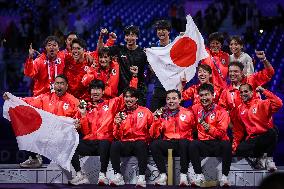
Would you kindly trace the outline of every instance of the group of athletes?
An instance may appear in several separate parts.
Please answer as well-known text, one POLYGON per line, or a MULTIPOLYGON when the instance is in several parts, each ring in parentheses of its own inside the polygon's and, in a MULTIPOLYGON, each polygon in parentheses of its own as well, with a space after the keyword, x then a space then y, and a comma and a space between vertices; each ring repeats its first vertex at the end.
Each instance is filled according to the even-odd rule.
MULTIPOLYGON (((277 129, 273 123, 272 115, 282 107, 282 100, 262 86, 271 80, 274 74, 274 70, 263 51, 255 51, 257 59, 265 66, 261 71, 255 72, 253 59, 243 51, 244 44, 240 36, 231 36, 229 45, 232 55, 222 51, 223 36, 217 32, 209 35, 207 50, 209 57, 201 61, 197 68, 198 83, 188 87, 186 79, 181 77, 180 88, 166 91, 147 61, 147 57, 143 49, 136 44, 140 33, 138 27, 132 25, 125 28, 124 33, 126 45, 115 45, 117 35, 102 28, 98 41, 97 49, 92 52, 86 50, 86 42, 73 32, 69 33, 66 37, 66 49, 60 51, 58 39, 54 36, 48 36, 44 42, 44 50, 41 54, 30 45, 29 54, 24 66, 24 74, 33 79, 33 97, 23 98, 28 104, 59 116, 65 116, 75 118, 74 126, 82 136, 71 162, 76 172, 70 184, 76 185, 90 183, 87 177, 81 169, 79 157, 99 155, 101 166, 97 185, 112 185, 116 186, 125 184, 120 168, 120 157, 129 156, 135 156, 138 160, 139 173, 136 186, 146 187, 145 173, 147 166, 148 155, 151 154, 160 173, 159 178, 155 180, 155 185, 167 185, 167 179, 165 158, 169 149, 173 149, 174 156, 180 156, 180 175, 179 186, 185 186, 192 185, 199 186, 205 181, 201 165, 201 157, 208 157, 213 156, 222 158, 222 175, 219 179, 221 186, 229 186, 228 174, 229 174, 232 156, 245 157, 249 158, 257 168, 265 168, 270 171, 277 171, 272 155, 277 143, 277 129), (147 86, 149 80, 154 81, 154 90, 149 109, 145 107, 147 86), (107 178, 106 174, 109 160, 115 173, 114 178, 107 178), (188 178, 188 168, 191 161, 195 173, 194 178, 188 178), (191 100, 193 105, 189 107, 182 107, 182 101, 191 100), (105 44, 103 36, 109 36, 105 44)), ((170 38, 171 24, 165 20, 159 20, 156 25, 158 41, 153 46, 166 46, 171 42, 170 38)), ((21 167, 41 167, 43 158, 37 154, 31 154, 28 160, 20 164, 21 167)), ((10 100, 5 92, 2 98, 10 100)))

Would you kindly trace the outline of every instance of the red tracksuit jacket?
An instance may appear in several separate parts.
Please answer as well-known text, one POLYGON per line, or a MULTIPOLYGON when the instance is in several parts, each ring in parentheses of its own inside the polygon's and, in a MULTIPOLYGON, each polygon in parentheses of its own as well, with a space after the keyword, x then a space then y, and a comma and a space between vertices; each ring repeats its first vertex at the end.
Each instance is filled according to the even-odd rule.
POLYGON ((108 100, 101 100, 103 101, 96 106, 92 105, 87 108, 89 109, 86 115, 80 119, 82 133, 84 134, 84 139, 87 140, 107 140, 112 141, 114 137, 113 136, 113 132, 114 128, 113 127, 114 117, 123 106, 124 102, 122 94, 121 96, 108 100))
POLYGON ((195 120, 192 111, 182 107, 179 107, 179 112, 172 116, 170 116, 171 112, 169 110, 165 110, 165 111, 158 120, 154 120, 154 121, 150 129, 150 133, 152 138, 156 138, 160 136, 162 134, 164 140, 178 139, 182 139, 193 140, 193 130, 195 126, 195 120))
POLYGON ((79 99, 83 99, 88 101, 90 98, 89 89, 88 91, 88 86, 84 86, 81 82, 82 79, 89 69, 88 63, 85 59, 83 62, 78 63, 74 60, 72 56, 68 55, 66 55, 64 73, 68 80, 68 92, 75 96, 75 97, 79 99))
POLYGON ((137 141, 141 140, 147 142, 149 142, 150 138, 149 129, 152 124, 153 120, 153 116, 151 111, 145 107, 141 106, 138 106, 137 108, 131 111, 121 111, 126 115, 126 119, 122 121, 120 125, 118 125, 114 123, 114 131, 113 131, 115 138, 116 138, 121 141, 137 141))
POLYGON ((219 53, 214 53, 212 52, 208 49, 206 49, 209 55, 209 57, 201 61, 202 64, 206 64, 210 66, 212 70, 212 77, 214 86, 218 86, 223 89, 227 86, 227 78, 228 70, 229 58, 229 54, 220 50, 219 53))
POLYGON ((104 99, 109 99, 117 96, 118 91, 119 73, 119 65, 118 63, 113 61, 107 69, 101 69, 100 67, 96 68, 90 67, 84 75, 81 80, 82 85, 84 86, 88 86, 92 80, 97 79, 99 79, 103 81, 105 85, 104 99))
POLYGON ((72 95, 68 93, 60 97, 59 97, 54 93, 47 92, 49 93, 42 94, 36 97, 29 97, 23 98, 24 101, 33 106, 37 108, 39 108, 59 116, 63 116, 75 118, 77 112, 77 108, 79 104, 79 100, 77 99, 72 95))
POLYGON ((217 139, 222 140, 229 140, 229 138, 227 135, 227 131, 230 120, 229 116, 226 110, 223 108, 215 104, 213 109, 209 111, 205 111, 201 104, 197 104, 192 107, 192 109, 197 123, 198 139, 201 140, 213 140, 217 139), (199 123, 202 119, 207 123, 209 124, 210 128, 208 132, 206 132, 203 126, 199 123))
POLYGON ((271 120, 273 113, 277 112, 283 105, 282 100, 275 95, 271 92, 266 89, 263 93, 268 99, 264 100, 257 98, 252 98, 249 102, 243 103, 239 105, 237 113, 238 113, 238 124, 235 124, 233 128, 233 151, 235 151, 237 147, 246 134, 246 140, 254 137, 260 134, 264 133, 274 125, 269 123, 271 120))
POLYGON ((65 56, 64 52, 60 51, 57 55, 57 59, 54 61, 49 61, 44 53, 43 53, 37 58, 35 60, 28 58, 24 66, 24 73, 25 75, 30 77, 34 80, 33 95, 33 96, 37 96, 41 94, 43 94, 50 91, 50 85, 54 83, 55 77, 60 74, 63 74, 63 72, 65 64, 65 56))

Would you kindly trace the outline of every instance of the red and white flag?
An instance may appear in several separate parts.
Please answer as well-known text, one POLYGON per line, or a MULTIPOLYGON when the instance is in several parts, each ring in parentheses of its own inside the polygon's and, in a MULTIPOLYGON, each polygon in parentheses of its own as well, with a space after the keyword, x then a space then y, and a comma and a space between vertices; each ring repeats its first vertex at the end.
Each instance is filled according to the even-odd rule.
POLYGON ((164 47, 158 47, 146 48, 146 53, 148 61, 150 64, 156 75, 166 90, 174 89, 178 89, 180 82, 181 77, 184 77, 184 73, 188 82, 194 77, 196 70, 199 61, 209 56, 205 49, 204 40, 193 20, 189 14, 186 18, 187 19, 186 30, 183 36, 177 36, 173 42, 164 47))
POLYGON ((37 153, 42 155, 46 157, 55 162, 63 168, 69 170, 70 172, 71 160, 78 145, 79 141, 79 136, 77 132, 74 127, 74 119, 62 116, 58 116, 37 108, 32 107, 22 100, 16 97, 9 93, 7 93, 9 100, 6 100, 3 107, 3 117, 11 121, 12 126, 17 140, 18 146, 20 150, 25 150, 37 153))

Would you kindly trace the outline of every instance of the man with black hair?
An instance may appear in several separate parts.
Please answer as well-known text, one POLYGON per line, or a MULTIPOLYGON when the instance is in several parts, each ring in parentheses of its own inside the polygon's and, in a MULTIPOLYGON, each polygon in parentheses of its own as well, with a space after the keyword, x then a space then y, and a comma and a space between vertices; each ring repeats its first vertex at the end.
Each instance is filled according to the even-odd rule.
POLYGON ((63 52, 59 51, 59 42, 56 36, 48 36, 45 40, 43 45, 44 47, 44 52, 40 54, 39 52, 33 49, 31 43, 29 50, 29 55, 24 66, 24 74, 29 77, 31 77, 34 81, 33 92, 33 96, 37 96, 54 90, 54 80, 57 75, 63 74, 63 70, 65 65, 65 61, 64 60, 65 56, 63 52), (34 61, 33 59, 35 55, 39 55, 34 61))
POLYGON ((146 55, 142 48, 137 45, 137 40, 139 36, 139 28, 136 26, 130 25, 132 26, 129 26, 125 27, 124 31, 125 37, 124 39, 126 43, 126 45, 121 45, 110 47, 113 53, 118 56, 118 61, 120 68, 120 77, 118 87, 118 95, 120 95, 123 91, 123 90, 129 86, 129 82, 131 81, 132 75, 130 71, 130 67, 133 66, 137 66, 139 71, 138 72, 137 76, 138 80, 138 86, 137 90, 138 90, 140 95, 139 98, 139 104, 141 105, 145 105, 146 103, 145 95, 146 91, 145 78, 144 73, 145 69, 148 64, 146 55))
POLYGON ((65 45, 65 49, 63 50, 65 54, 70 53, 71 53, 71 48, 72 42, 73 40, 78 38, 78 34, 76 32, 73 31, 69 32, 66 36, 65 45))
POLYGON ((132 88, 128 88, 123 92, 124 100, 125 104, 123 108, 115 117, 114 126, 114 136, 117 140, 112 143, 110 153, 111 162, 115 173, 114 178, 110 181, 110 185, 118 186, 125 184, 120 169, 120 156, 136 156, 138 160, 139 174, 136 185, 142 187, 146 187, 145 173, 147 168, 148 148, 148 143, 150 138, 149 129, 151 125, 153 120, 153 116, 151 111, 145 107, 137 105, 137 102, 139 97, 139 93, 136 89, 132 88))
MULTIPOLYGON (((63 75, 59 75, 55 77, 54 87, 54 91, 56 92, 48 92, 44 94, 42 94, 36 97, 28 97, 21 99, 23 100, 32 106, 54 114, 59 116, 63 116, 75 118, 77 111, 77 106, 79 105, 79 101, 75 97, 70 94, 66 92, 68 88, 68 82, 67 78, 63 75)), ((30 155, 29 159, 22 163, 20 163, 20 166, 24 168, 37 168, 42 166, 42 158, 41 156, 34 153, 30 153, 30 155)), ((7 94, 6 96, 4 92, 3 98, 7 101, 7 94)))
MULTIPOLYGON (((192 105, 200 103, 200 98, 198 93, 198 89, 200 85, 204 83, 210 84, 214 85, 212 83, 212 70, 210 66, 205 64, 199 64, 197 68, 197 75, 199 82, 198 84, 190 86, 190 87, 182 91, 182 96, 183 100, 192 100, 192 105)), ((221 91, 221 90, 218 86, 214 86, 214 102, 217 103, 218 103, 221 91)), ((184 74, 184 78, 181 79, 182 85, 183 86, 185 86, 186 82, 186 77, 184 74)))
MULTIPOLYGON (((156 75, 154 75, 154 89, 153 95, 151 101, 151 108, 150 108, 152 112, 156 111, 159 108, 165 106, 166 102, 166 91, 156 75)), ((171 42, 169 36, 171 29, 171 25, 169 21, 165 20, 158 20, 155 26, 157 36, 159 39, 160 40, 156 42, 156 44, 151 45, 154 46, 163 47, 167 45, 171 42)), ((155 74, 154 71, 151 70, 153 74, 155 74)))
POLYGON ((68 91, 69 92, 77 98, 80 99, 89 100, 90 98, 87 86, 84 86, 81 82, 82 79, 89 69, 88 62, 86 58, 85 59, 84 54, 86 50, 86 43, 83 39, 79 38, 76 38, 72 40, 71 45, 71 54, 66 54, 65 59, 65 64, 64 73, 68 79, 69 80, 69 84, 68 91))
POLYGON ((191 142, 189 146, 188 151, 190 155, 190 159, 194 169, 196 176, 191 184, 199 186, 205 181, 204 175, 202 173, 201 165, 201 161, 200 157, 215 156, 222 157, 222 176, 220 179, 220 186, 229 186, 228 175, 229 174, 232 156, 231 151, 231 144, 227 135, 227 131, 230 120, 229 116, 226 110, 219 106, 213 102, 214 92, 214 87, 210 84, 204 83, 198 88, 198 92, 200 99, 201 104, 197 104, 192 107, 197 125, 198 139, 191 142))
POLYGON ((209 44, 209 48, 206 49, 209 55, 209 57, 203 60, 202 59, 202 64, 206 64, 210 66, 212 70, 212 74, 213 84, 223 89, 227 86, 227 78, 229 59, 229 54, 221 50, 224 40, 224 38, 222 34, 218 32, 214 32, 216 33, 211 33, 208 40, 209 44))
POLYGON ((193 113, 189 110, 180 106, 181 98, 181 93, 177 90, 170 90, 166 92, 166 106, 154 112, 154 121, 151 127, 150 132, 151 136, 155 139, 151 144, 151 152, 154 160, 160 173, 159 178, 155 181, 155 185, 166 185, 167 181, 165 158, 169 149, 173 149, 173 152, 175 155, 180 154, 180 164, 181 168, 180 181, 179 186, 189 186, 187 175, 189 160, 187 149, 189 144, 193 139, 193 130, 195 122, 193 113))
POLYGON ((264 163, 267 170, 272 172, 278 170, 274 163, 272 156, 277 143, 278 136, 277 131, 270 122, 271 122, 272 116, 275 113, 283 106, 282 100, 271 92, 259 86, 256 90, 261 93, 266 97, 266 101, 259 98, 254 98, 254 92, 253 88, 250 84, 246 83, 240 85, 240 95, 242 102, 238 108, 237 114, 238 122, 234 125, 233 130, 233 145, 232 143, 233 152, 236 156, 245 157, 251 157, 262 158, 265 152, 267 156, 264 163), (242 139, 245 137, 245 140, 242 139))

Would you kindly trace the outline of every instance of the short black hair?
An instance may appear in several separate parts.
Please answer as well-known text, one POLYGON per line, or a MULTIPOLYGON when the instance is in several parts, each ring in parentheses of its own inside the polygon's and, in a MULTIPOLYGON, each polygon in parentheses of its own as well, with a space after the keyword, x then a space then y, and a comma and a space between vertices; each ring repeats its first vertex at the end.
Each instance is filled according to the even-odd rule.
POLYGON ((72 45, 76 43, 80 45, 78 46, 80 46, 84 49, 86 49, 87 46, 85 40, 81 38, 76 38, 72 40, 71 47, 74 46, 72 45))
POLYGON ((139 92, 137 91, 138 90, 132 87, 127 87, 123 92, 124 97, 126 94, 126 93, 130 93, 131 97, 134 97, 138 99, 139 97, 139 92))
POLYGON ((139 27, 138 26, 130 25, 131 26, 126 26, 124 30, 124 34, 127 35, 129 35, 131 33, 135 34, 138 38, 139 34, 139 27))
POLYGON ((58 45, 59 47, 60 42, 58 38, 59 37, 53 36, 49 36, 44 40, 43 44, 43 48, 45 48, 48 43, 52 41, 55 41, 58 45))
POLYGON ((208 91, 213 95, 214 95, 214 86, 211 84, 204 83, 200 85, 197 90, 198 91, 198 95, 201 91, 203 91, 207 90, 208 91))
POLYGON ((270 175, 269 175, 262 180, 259 186, 259 189, 283 189, 284 181, 284 173, 282 172, 277 172, 275 173, 274 173, 270 175))
POLYGON ((209 36, 208 40, 209 44, 214 40, 219 41, 221 44, 222 46, 224 42, 224 37, 222 33, 218 32, 213 32, 215 33, 211 33, 209 36))
POLYGON ((111 57, 112 57, 112 53, 110 48, 108 47, 101 47, 103 48, 99 48, 98 52, 98 56, 101 57, 105 54, 106 54, 111 57))
POLYGON ((105 88, 105 85, 103 81, 98 79, 95 79, 94 81, 93 79, 89 85, 89 90, 91 93, 91 89, 102 89, 104 92, 105 88))
POLYGON ((244 41, 242 40, 241 36, 235 35, 230 37, 230 43, 233 39, 234 40, 239 44, 243 46, 244 45, 244 41))
POLYGON ((253 91, 253 88, 251 84, 247 83, 243 83, 241 84, 239 89, 243 86, 248 86, 249 90, 252 91, 253 91))
POLYGON ((68 84, 68 80, 66 76, 64 74, 60 74, 56 76, 55 79, 57 78, 61 78, 64 79, 67 84, 68 84))
POLYGON ((206 64, 199 64, 197 68, 197 71, 201 68, 209 72, 209 74, 212 74, 212 70, 210 66, 206 64))
POLYGON ((230 62, 228 66, 228 68, 232 66, 236 66, 240 68, 241 72, 242 71, 244 70, 244 66, 241 62, 237 61, 232 61, 234 62, 230 62))
POLYGON ((171 31, 171 27, 172 29, 171 24, 169 21, 165 20, 160 20, 156 22, 155 27, 157 30, 160 29, 165 29, 169 31, 171 31))
POLYGON ((181 98, 181 94, 179 90, 175 89, 171 89, 171 90, 166 91, 166 96, 171 93, 176 93, 178 96, 180 100, 181 98))
POLYGON ((66 40, 70 35, 76 35, 78 38, 78 34, 74 31, 70 31, 66 36, 66 40))

